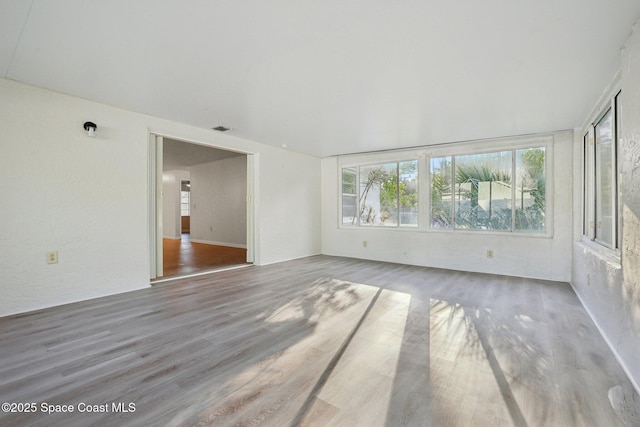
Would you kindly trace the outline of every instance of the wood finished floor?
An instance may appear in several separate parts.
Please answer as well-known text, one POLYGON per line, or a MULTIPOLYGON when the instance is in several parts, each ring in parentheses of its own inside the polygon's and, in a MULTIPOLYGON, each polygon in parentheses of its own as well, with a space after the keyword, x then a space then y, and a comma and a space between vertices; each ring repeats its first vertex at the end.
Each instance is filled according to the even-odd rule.
POLYGON ((246 249, 215 245, 191 242, 189 233, 183 233, 180 239, 163 239, 163 278, 191 274, 216 268, 225 266, 242 264, 246 263, 246 249))
POLYGON ((34 414, 0 413, 1 426, 367 426, 620 426, 635 422, 636 413, 611 404, 609 398, 633 402, 637 398, 623 372, 570 287, 565 284, 320 256, 261 267, 252 267, 158 285, 151 288, 0 319, 0 395, 3 402, 36 403, 39 411, 34 414), (135 412, 77 413, 45 415, 39 412, 42 402, 59 405, 135 403, 135 412))

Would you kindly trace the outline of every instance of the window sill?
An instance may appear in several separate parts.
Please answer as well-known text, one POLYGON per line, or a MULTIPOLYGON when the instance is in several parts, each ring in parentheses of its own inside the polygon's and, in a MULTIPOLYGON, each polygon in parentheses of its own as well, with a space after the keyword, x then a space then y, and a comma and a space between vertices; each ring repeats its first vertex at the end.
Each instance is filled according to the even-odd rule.
POLYGON ((520 238, 553 239, 553 233, 532 233, 489 230, 473 230, 457 229, 429 228, 425 229, 414 226, 362 226, 338 225, 338 230, 357 230, 361 231, 376 230, 385 230, 405 232, 411 232, 431 234, 446 234, 450 236, 461 235, 488 236, 493 236, 520 238))
POLYGON ((585 252, 588 251, 589 253, 594 255, 606 262, 611 263, 614 267, 621 268, 621 257, 619 251, 608 248, 594 241, 589 240, 584 235, 581 240, 575 243, 583 248, 585 252))
POLYGON ((359 230, 363 231, 370 230, 387 230, 404 231, 402 232, 409 231, 417 232, 421 231, 418 226, 407 226, 409 225, 401 226, 393 226, 373 225, 369 226, 349 225, 339 225, 337 229, 344 230, 359 230))

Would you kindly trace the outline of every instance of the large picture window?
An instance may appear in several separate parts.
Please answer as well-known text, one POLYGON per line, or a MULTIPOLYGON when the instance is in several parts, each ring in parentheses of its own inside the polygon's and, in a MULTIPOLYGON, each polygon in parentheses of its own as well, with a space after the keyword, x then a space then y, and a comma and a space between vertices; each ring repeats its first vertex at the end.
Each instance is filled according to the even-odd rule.
POLYGON ((342 225, 350 225, 390 227, 416 227, 418 223, 418 160, 385 163, 362 166, 342 168, 342 225))
MULTIPOLYGON (((340 225, 346 227, 398 227, 417 228, 421 230, 484 231, 548 234, 548 207, 546 187, 548 166, 547 150, 550 139, 538 139, 526 145, 521 142, 513 149, 508 142, 503 145, 509 147, 492 151, 443 155, 424 155, 417 159, 401 161, 383 161, 358 165, 347 164, 340 167, 341 200, 340 205, 340 225), (420 220, 421 212, 424 218, 420 220)), ((447 153, 439 148, 436 153, 447 153)))
POLYGON ((545 189, 546 185, 545 146, 519 150, 508 150, 486 153, 430 158, 430 190, 431 194, 430 223, 432 228, 533 232, 545 232, 546 200, 545 189))

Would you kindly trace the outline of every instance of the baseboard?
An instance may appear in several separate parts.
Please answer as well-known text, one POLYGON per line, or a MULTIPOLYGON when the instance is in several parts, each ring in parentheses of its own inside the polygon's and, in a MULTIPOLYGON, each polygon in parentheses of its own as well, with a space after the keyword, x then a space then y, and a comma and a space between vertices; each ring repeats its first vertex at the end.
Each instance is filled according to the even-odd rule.
POLYGON ((594 316, 589 308, 581 297, 576 288, 571 284, 572 289, 577 296, 580 302, 590 318, 593 322, 608 346, 621 366, 627 377, 635 389, 638 394, 640 394, 640 385, 633 376, 627 366, 623 358, 619 354, 615 346, 613 346, 607 335, 601 327, 599 323, 594 316))
POLYGON ((248 267, 252 267, 254 264, 249 264, 235 265, 217 268, 210 270, 194 273, 180 276, 171 277, 160 279, 152 279, 150 284, 152 286, 163 283, 180 280, 207 275, 238 269, 248 267))
POLYGON ((318 253, 306 255, 303 255, 290 258, 281 259, 276 261, 272 261, 264 263, 256 264, 254 265, 260 266, 264 266, 281 263, 284 262, 292 261, 315 256, 323 255, 322 253, 318 252, 318 253))
POLYGON ((213 245, 230 247, 247 249, 247 245, 245 244, 240 244, 224 242, 214 241, 204 240, 200 239, 196 239, 190 238, 190 241, 195 243, 199 243, 213 245))

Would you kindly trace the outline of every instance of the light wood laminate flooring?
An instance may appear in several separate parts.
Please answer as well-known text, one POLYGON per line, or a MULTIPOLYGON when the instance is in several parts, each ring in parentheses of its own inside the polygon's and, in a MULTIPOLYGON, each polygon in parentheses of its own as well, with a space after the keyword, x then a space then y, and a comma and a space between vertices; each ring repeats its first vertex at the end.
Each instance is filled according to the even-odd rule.
POLYGON ((635 425, 637 397, 622 370, 568 284, 491 275, 460 272, 323 256, 317 256, 261 267, 252 267, 156 285, 147 289, 23 314, 0 318, 0 395, 3 402, 36 403, 36 413, 0 413, 1 426, 351 426, 612 426, 635 425), (74 413, 42 414, 43 405, 73 405, 74 413), (97 409, 108 408, 109 412, 87 413, 85 404, 97 409), (125 406, 130 412, 114 411, 125 406))

